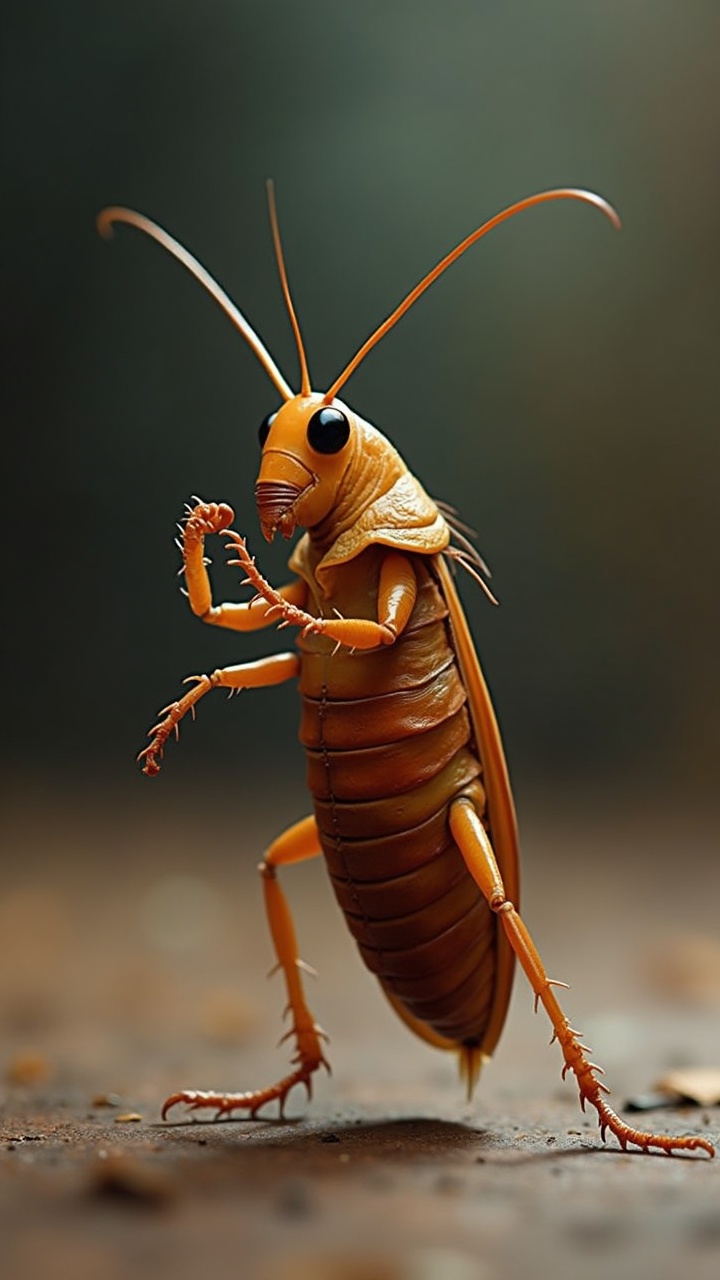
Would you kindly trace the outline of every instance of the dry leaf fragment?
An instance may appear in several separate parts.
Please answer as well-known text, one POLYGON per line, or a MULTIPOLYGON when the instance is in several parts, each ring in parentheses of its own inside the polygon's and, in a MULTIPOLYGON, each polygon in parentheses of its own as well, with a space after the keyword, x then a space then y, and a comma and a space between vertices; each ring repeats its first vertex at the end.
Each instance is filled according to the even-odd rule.
POLYGON ((99 1093, 93 1096, 91 1105, 95 1108, 105 1107, 112 1108, 121 1106, 123 1101, 121 1095, 114 1093, 99 1093))
POLYGON ((670 1071, 657 1081, 655 1087, 665 1095, 674 1095, 680 1099, 703 1107, 720 1105, 720 1067, 686 1067, 670 1071))

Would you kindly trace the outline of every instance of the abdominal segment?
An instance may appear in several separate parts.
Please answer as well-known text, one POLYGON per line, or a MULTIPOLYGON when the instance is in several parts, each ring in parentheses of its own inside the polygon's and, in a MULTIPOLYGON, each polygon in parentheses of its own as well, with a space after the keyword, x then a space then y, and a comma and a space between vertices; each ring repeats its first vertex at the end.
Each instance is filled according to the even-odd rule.
POLYGON ((418 566, 419 598, 409 625, 392 647, 364 655, 303 653, 301 740, 307 751, 309 783, 322 844, 335 893, 367 968, 376 974, 386 992, 434 1034, 461 1045, 480 1044, 489 1016, 495 985, 496 921, 469 873, 448 829, 448 805, 459 795, 470 795, 481 815, 485 808, 481 766, 473 741, 466 696, 452 646, 444 600, 428 568, 418 566))

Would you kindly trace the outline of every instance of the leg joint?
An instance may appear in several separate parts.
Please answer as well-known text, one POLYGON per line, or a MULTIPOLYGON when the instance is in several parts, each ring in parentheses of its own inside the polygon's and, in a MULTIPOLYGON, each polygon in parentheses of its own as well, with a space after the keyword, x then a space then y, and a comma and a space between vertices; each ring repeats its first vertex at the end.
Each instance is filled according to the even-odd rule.
POLYGON ((274 880, 276 877, 276 871, 274 866, 265 859, 264 859, 258 864, 257 869, 262 878, 266 880, 274 880))

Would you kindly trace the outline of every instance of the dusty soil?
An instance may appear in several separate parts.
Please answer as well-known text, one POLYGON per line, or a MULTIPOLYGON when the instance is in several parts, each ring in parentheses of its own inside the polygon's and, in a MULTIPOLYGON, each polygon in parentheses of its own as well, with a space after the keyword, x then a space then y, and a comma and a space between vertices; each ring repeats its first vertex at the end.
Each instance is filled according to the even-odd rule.
MULTIPOLYGON (((304 954, 321 972, 309 989, 318 1018, 330 1030, 333 1076, 320 1080, 310 1106, 299 1092, 291 1100, 288 1119, 191 1124, 179 1110, 161 1123, 162 1098, 179 1086, 243 1089, 268 1082, 286 1071, 287 1047, 276 1050, 283 1000, 279 979, 264 980, 271 961, 254 867, 265 841, 298 813, 274 801, 249 824, 218 794, 200 791, 192 803, 160 789, 106 795, 78 786, 54 790, 19 781, 6 807, 0 913, 2 972, 0 979, 0 1265, 8 1280, 50 1275, 84 1280, 152 1277, 279 1280, 481 1280, 510 1277, 716 1277, 720 1260, 720 1160, 621 1153, 612 1140, 602 1146, 593 1117, 581 1115, 571 1083, 560 1084, 558 1054, 519 979, 507 1028, 471 1106, 465 1103, 452 1060, 418 1042, 399 1024, 357 958, 318 864, 289 870, 286 878, 304 954)), ((720 1065, 720 863, 713 823, 628 813, 609 820, 591 805, 573 815, 536 808, 526 821, 524 914, 552 974, 573 983, 564 1003, 607 1071, 616 1104, 648 1092, 666 1069, 683 1064, 720 1065)), ((685 1106, 632 1118, 659 1130, 720 1135, 719 1108, 685 1106)))

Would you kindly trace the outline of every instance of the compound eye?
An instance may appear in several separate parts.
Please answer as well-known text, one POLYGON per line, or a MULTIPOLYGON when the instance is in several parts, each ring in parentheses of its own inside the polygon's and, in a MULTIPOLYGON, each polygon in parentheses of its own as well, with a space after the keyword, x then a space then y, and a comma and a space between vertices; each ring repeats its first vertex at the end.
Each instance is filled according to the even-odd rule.
POLYGON ((330 407, 326 407, 315 412, 309 421, 307 429, 307 440, 311 448, 317 452, 324 454, 334 454, 340 451, 348 441, 350 433, 350 425, 346 417, 340 410, 330 407))
POLYGON ((258 432, 260 447, 263 448, 267 439, 272 423, 277 415, 277 411, 274 411, 266 416, 261 423, 258 432))

